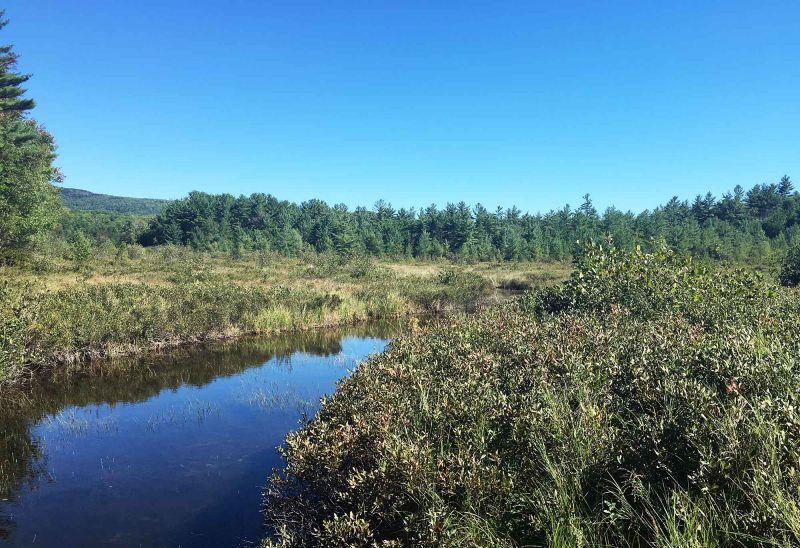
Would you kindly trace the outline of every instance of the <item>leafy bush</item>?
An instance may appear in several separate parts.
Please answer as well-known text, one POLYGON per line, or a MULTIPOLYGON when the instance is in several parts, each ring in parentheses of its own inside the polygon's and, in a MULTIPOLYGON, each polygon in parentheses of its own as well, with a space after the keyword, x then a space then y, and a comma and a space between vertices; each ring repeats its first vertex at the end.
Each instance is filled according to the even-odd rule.
POLYGON ((761 312, 768 301, 775 297, 775 290, 766 284, 761 274, 741 269, 726 269, 697 264, 690 257, 681 257, 666 248, 648 254, 638 248, 630 252, 589 243, 576 265, 575 273, 564 284, 548 288, 525 299, 522 304, 528 310, 537 314, 564 311, 587 311, 604 314, 623 309, 642 319, 656 318, 666 311, 689 316, 693 321, 715 324, 721 321, 743 320, 761 312))
POLYGON ((0 379, 22 364, 26 355, 25 346, 25 320, 22 313, 25 301, 26 288, 15 287, 5 281, 0 284, 0 379))
POLYGON ((531 290, 533 286, 530 281, 518 278, 512 278, 503 280, 499 284, 499 288, 509 291, 526 291, 531 290))
POLYGON ((800 300, 743 271, 710 271, 667 253, 630 253, 594 246, 587 250, 567 284, 468 317, 458 316, 412 337, 398 339, 386 352, 361 365, 322 405, 316 418, 288 437, 283 451, 287 466, 273 475, 266 495, 265 516, 274 534, 265 544, 276 546, 519 546, 610 546, 795 545, 800 541, 800 334, 800 300))
POLYGON ((800 285, 800 244, 790 249, 783 263, 781 272, 779 276, 779 280, 782 285, 792 287, 800 285))
POLYGON ((491 289, 491 285, 487 279, 477 274, 454 269, 446 269, 433 276, 397 280, 396 286, 399 292, 425 310, 433 312, 439 312, 454 308, 469 308, 489 293, 491 289))
POLYGON ((80 268, 84 266, 91 257, 92 253, 92 248, 90 240, 81 232, 76 232, 72 237, 70 241, 71 257, 77 267, 80 268))
POLYGON ((330 253, 324 253, 306 252, 303 258, 309 265, 304 274, 308 278, 336 278, 346 280, 350 279, 363 280, 378 280, 391 278, 392 274, 389 270, 376 264, 372 258, 360 255, 341 255, 330 253))

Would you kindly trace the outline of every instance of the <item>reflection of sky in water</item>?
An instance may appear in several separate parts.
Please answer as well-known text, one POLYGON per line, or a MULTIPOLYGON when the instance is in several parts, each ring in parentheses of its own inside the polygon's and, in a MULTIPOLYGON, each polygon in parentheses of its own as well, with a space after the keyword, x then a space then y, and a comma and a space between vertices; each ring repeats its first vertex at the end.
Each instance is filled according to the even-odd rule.
MULTIPOLYGON (((68 405, 38 421, 30 430, 31 438, 41 441, 43 469, 30 486, 20 487, 10 501, 0 502, 0 528, 9 536, 0 545, 70 546, 91 545, 203 546, 234 545, 243 538, 254 542, 262 535, 260 514, 261 490, 271 470, 281 464, 275 449, 288 431, 297 427, 302 412, 314 411, 321 395, 333 392, 337 381, 369 354, 383 350, 386 340, 374 337, 346 336, 338 340, 342 351, 325 356, 299 352, 210 380, 202 386, 177 383, 176 388, 155 389, 152 396, 136 403, 101 403, 82 406, 68 405)), ((207 359, 209 363, 235 354, 215 355, 207 359)))

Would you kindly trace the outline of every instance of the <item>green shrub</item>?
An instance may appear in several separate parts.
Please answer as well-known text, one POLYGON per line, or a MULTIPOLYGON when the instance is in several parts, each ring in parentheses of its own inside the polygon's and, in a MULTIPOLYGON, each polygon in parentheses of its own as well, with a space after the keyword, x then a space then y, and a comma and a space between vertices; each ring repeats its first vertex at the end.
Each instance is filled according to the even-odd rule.
POLYGON ((782 285, 792 287, 800 285, 800 244, 790 249, 783 263, 781 271, 779 276, 779 280, 782 285))
POLYGON ((689 257, 682 257, 665 248, 652 253, 647 253, 638 248, 630 252, 589 243, 580 255, 574 272, 564 284, 548 288, 527 298, 524 305, 531 312, 588 311, 603 314, 622 308, 642 319, 654 318, 668 311, 688 315, 694 320, 714 323, 760 313, 767 301, 775 297, 774 289, 767 285, 759 274, 741 269, 726 269, 697 264, 689 257))
POLYGON ((127 254, 129 259, 133 260, 137 260, 142 258, 145 254, 145 248, 137 244, 133 244, 127 247, 127 254))
POLYGON ((70 241, 71 258, 74 262, 77 268, 82 268, 92 256, 92 248, 91 241, 81 232, 79 231, 74 233, 70 241))
POLYGON ((0 380, 13 369, 17 368, 24 362, 25 354, 25 321, 22 315, 26 291, 22 288, 15 287, 5 281, 0 284, 0 380))
POLYGON ((476 274, 453 269, 446 269, 434 276, 418 277, 408 277, 396 280, 394 285, 398 293, 424 310, 432 312, 439 312, 454 308, 469 308, 475 303, 479 301, 491 291, 491 285, 486 278, 476 274))
POLYGON ((391 273, 388 269, 378 266, 369 256, 357 256, 350 259, 348 264, 349 272, 349 277, 353 279, 368 280, 374 280, 387 279, 391 277, 391 273))
POLYGON ((304 428, 288 436, 283 451, 287 466, 272 476, 263 511, 274 534, 265 544, 280 546, 613 546, 798 545, 800 536, 800 300, 753 275, 736 271, 708 270, 663 252, 649 254, 590 247, 567 284, 470 316, 456 316, 417 335, 396 340, 386 352, 359 366, 304 428))
POLYGON ((516 278, 502 280, 499 284, 499 288, 504 290, 511 291, 529 291, 533 286, 530 281, 522 279, 516 278))

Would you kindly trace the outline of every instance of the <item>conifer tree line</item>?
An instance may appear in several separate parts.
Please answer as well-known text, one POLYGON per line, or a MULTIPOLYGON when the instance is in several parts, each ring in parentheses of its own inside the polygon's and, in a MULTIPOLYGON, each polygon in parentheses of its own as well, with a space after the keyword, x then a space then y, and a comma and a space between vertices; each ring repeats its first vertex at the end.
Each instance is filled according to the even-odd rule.
POLYGON ((571 256, 575 242, 612 237, 618 246, 628 248, 664 243, 679 253, 724 260, 762 259, 800 241, 800 196, 787 175, 774 184, 758 184, 746 192, 739 186, 719 199, 709 193, 690 202, 674 198, 666 204, 638 214, 611 208, 599 215, 588 194, 578 209, 567 207, 544 214, 523 213, 517 208, 488 210, 480 204, 470 208, 463 202, 417 209, 396 209, 382 200, 372 208, 356 207, 353 211, 341 203, 332 207, 317 198, 297 205, 263 193, 237 197, 193 192, 186 198, 168 204, 138 239, 144 245, 174 244, 190 246, 199 250, 272 250, 292 255, 304 250, 391 257, 439 258, 444 257, 483 260, 564 260, 571 256))

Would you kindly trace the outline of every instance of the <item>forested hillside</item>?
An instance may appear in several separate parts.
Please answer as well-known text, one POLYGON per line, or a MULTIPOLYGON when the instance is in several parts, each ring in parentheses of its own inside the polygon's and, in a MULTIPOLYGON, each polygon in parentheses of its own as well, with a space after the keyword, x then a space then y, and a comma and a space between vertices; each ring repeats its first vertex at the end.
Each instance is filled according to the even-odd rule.
POLYGON ((70 188, 61 188, 60 194, 62 201, 66 207, 77 210, 98 211, 144 215, 155 215, 169 201, 157 199, 124 197, 93 193, 85 190, 70 188))
POLYGON ((192 192, 187 198, 170 203, 155 218, 139 239, 143 245, 184 244, 200 250, 270 249, 293 255, 306 246, 319 252, 362 253, 378 256, 433 258, 445 256, 481 260, 504 259, 509 260, 566 259, 571 256, 575 242, 604 238, 610 234, 618 246, 625 249, 661 241, 679 253, 722 260, 759 260, 776 253, 784 253, 789 246, 800 240, 800 198, 787 175, 777 183, 756 185, 747 192, 739 186, 719 199, 709 194, 698 196, 692 203, 674 198, 666 204, 637 214, 610 208, 600 215, 587 195, 578 209, 565 208, 543 214, 524 213, 515 207, 490 211, 481 205, 470 207, 463 202, 447 204, 444 208, 396 209, 381 200, 371 209, 360 207, 353 210, 342 204, 331 206, 320 200, 309 200, 298 205, 264 194, 239 197, 192 192))

